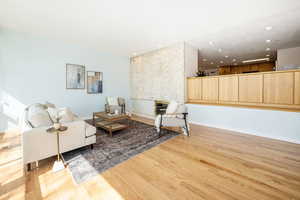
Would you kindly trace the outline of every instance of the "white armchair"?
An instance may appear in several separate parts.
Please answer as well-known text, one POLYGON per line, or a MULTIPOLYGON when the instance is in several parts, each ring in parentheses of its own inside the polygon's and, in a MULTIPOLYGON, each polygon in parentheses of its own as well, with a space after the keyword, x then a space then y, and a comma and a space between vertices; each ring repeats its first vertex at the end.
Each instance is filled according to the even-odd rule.
POLYGON ((125 99, 120 97, 107 97, 106 100, 105 109, 107 113, 114 113, 116 109, 121 115, 121 113, 125 113, 126 110, 125 105, 125 99))
POLYGON ((188 114, 186 105, 182 104, 178 104, 177 102, 173 101, 168 105, 166 112, 166 114, 161 114, 156 117, 155 122, 155 126, 160 137, 161 135, 161 129, 164 127, 180 127, 185 135, 190 136, 189 130, 189 126, 188 122, 187 117, 188 114))

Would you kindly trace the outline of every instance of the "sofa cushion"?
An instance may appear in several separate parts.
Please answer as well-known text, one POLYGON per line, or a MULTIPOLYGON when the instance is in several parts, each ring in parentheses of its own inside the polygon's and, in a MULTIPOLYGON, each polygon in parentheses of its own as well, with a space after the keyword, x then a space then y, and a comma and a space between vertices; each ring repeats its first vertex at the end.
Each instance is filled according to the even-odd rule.
POLYGON ((53 124, 48 112, 42 104, 35 104, 29 107, 28 106, 27 120, 30 125, 34 128, 44 126, 49 126, 53 124))

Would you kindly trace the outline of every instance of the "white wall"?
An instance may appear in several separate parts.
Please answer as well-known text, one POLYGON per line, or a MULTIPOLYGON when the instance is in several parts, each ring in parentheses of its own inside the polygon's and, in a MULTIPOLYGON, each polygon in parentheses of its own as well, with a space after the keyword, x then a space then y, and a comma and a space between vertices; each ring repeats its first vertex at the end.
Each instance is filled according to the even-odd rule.
POLYGON ((131 98, 132 108, 132 113, 137 115, 149 118, 154 118, 155 114, 154 109, 155 102, 152 100, 133 99, 132 99, 131 98))
POLYGON ((300 47, 294 47, 296 48, 280 49, 277 52, 277 63, 276 67, 280 69, 280 67, 300 67, 300 47))
POLYGON ((2 31, 0 34, 0 67, 1 69, 0 74, 3 111, 0 117, 0 131, 13 127, 17 124, 18 118, 24 106, 32 103, 49 101, 56 104, 60 107, 69 107, 77 114, 82 117, 91 117, 93 111, 99 111, 103 109, 106 96, 122 96, 129 100, 129 58, 105 54, 105 52, 100 52, 95 49, 75 45, 19 33, 7 31, 2 31), (79 64, 85 65, 86 70, 98 71, 103 72, 103 94, 87 94, 86 90, 66 90, 66 63, 79 64), (5 70, 5 74, 1 73, 5 70))
POLYGON ((189 115, 189 119, 191 123, 207 126, 231 130, 239 132, 244 133, 276 139, 297 143, 300 143, 300 112, 290 112, 267 110, 263 110, 243 108, 228 107, 220 106, 202 105, 188 104, 189 115))

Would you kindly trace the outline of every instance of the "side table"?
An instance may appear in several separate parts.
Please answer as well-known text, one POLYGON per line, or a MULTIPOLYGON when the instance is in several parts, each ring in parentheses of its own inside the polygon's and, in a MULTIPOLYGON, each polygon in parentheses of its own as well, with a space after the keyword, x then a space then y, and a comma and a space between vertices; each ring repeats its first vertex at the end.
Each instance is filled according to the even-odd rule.
POLYGON ((49 133, 56 134, 57 136, 57 159, 54 164, 52 170, 54 172, 60 171, 61 170, 65 168, 64 161, 62 156, 60 152, 60 146, 59 135, 66 131, 69 128, 65 126, 62 126, 58 129, 54 129, 56 128, 52 127, 46 130, 49 133))

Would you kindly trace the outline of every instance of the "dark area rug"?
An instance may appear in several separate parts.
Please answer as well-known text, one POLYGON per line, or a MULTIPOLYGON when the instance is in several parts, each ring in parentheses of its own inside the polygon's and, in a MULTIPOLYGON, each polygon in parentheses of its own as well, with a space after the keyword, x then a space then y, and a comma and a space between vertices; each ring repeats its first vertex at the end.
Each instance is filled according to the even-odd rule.
POLYGON ((114 132, 112 138, 104 131, 100 129, 97 130, 97 141, 92 150, 89 146, 74 150, 63 154, 64 159, 68 163, 68 167, 76 183, 81 183, 98 174, 126 160, 159 144, 180 134, 174 131, 164 130, 161 137, 159 137, 154 126, 132 120, 130 123, 130 127, 124 130, 114 132))

